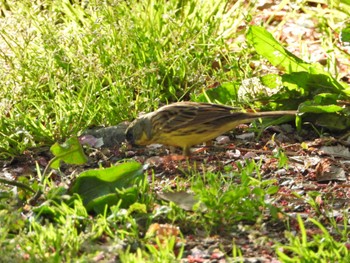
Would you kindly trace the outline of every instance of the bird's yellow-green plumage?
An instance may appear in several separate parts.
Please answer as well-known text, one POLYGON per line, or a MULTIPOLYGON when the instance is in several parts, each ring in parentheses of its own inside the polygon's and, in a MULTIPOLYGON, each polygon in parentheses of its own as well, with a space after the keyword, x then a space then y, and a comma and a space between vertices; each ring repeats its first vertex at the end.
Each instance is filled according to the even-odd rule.
POLYGON ((129 142, 139 145, 146 145, 156 143, 179 147, 183 149, 184 155, 188 156, 190 153, 190 147, 210 140, 234 128, 239 124, 246 123, 258 118, 267 117, 275 117, 289 115, 295 115, 297 111, 275 111, 252 113, 241 112, 234 108, 222 105, 205 103, 185 102, 180 102, 161 107, 155 111, 144 115, 138 118, 129 125, 126 132, 126 137, 129 142))

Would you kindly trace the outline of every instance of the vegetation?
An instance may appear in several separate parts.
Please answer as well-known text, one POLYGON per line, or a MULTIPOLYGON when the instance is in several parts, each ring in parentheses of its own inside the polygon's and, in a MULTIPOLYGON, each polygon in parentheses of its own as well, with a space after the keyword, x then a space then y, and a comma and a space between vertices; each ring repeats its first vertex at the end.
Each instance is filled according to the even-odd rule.
MULTIPOLYGON (((249 256, 263 257, 262 252, 283 262, 345 262, 349 255, 348 210, 333 208, 346 193, 339 188, 335 192, 308 191, 302 193, 286 188, 280 175, 298 177, 327 171, 326 162, 318 166, 304 163, 303 171, 289 162, 286 148, 271 135, 260 150, 261 158, 245 156, 247 160, 219 155, 201 160, 175 162, 162 160, 164 166, 148 166, 142 158, 130 161, 125 144, 107 153, 80 145, 76 138, 89 127, 115 125, 157 108, 162 104, 180 100, 207 101, 257 109, 298 109, 302 116, 297 116, 296 125, 301 133, 309 121, 320 136, 333 130, 342 131, 349 129, 349 102, 350 89, 340 65, 349 67, 349 55, 342 43, 348 42, 348 28, 342 23, 348 18, 350 7, 345 3, 297 2, 283 1, 275 6, 278 11, 289 10, 288 15, 280 19, 272 10, 263 22, 257 20, 264 9, 253 1, 194 0, 98 1, 3 0, 0 4, 1 18, 0 41, 0 155, 2 167, 0 181, 0 244, 3 262, 98 262, 109 261, 134 262, 175 262, 185 259, 189 262, 197 262, 190 249, 210 238, 219 237, 220 250, 202 252, 205 256, 241 260, 249 256), (315 22, 314 31, 327 55, 326 63, 321 64, 312 60, 309 52, 293 54, 286 49, 282 33, 286 23, 293 22, 301 16, 315 22), (245 250, 242 239, 250 243, 258 252, 245 250), (296 216, 295 209, 301 205, 304 211, 296 216), (169 194, 166 198, 158 196, 156 190, 169 194), (342 34, 342 42, 337 43, 336 34, 342 34)), ((304 139, 295 152, 305 156, 312 153, 304 139)), ((308 39, 302 39, 300 48, 303 52, 308 39)), ((232 157, 241 154, 227 151, 232 157)))

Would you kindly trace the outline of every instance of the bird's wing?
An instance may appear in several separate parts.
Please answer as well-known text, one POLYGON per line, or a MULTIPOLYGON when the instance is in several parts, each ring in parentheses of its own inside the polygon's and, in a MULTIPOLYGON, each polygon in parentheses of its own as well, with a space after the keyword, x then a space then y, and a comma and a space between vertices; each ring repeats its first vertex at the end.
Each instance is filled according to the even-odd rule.
POLYGON ((163 107, 154 113, 152 117, 153 129, 157 130, 161 130, 164 132, 168 132, 183 128, 187 128, 191 126, 205 124, 208 126, 211 124, 220 124, 220 120, 226 123, 228 119, 232 119, 234 114, 240 115, 245 113, 239 112, 234 113, 237 109, 231 107, 220 105, 201 103, 202 104, 187 102, 185 103, 177 103, 173 104, 163 107))

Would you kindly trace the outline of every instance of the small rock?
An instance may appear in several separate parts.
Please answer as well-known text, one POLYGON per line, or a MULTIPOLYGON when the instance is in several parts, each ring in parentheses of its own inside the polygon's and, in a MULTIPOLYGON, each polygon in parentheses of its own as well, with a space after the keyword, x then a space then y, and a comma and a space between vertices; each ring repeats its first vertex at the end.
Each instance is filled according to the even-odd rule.
POLYGON ((221 145, 226 144, 230 142, 230 140, 229 136, 225 136, 221 135, 223 136, 218 136, 216 139, 217 144, 221 145))
POLYGON ((101 127, 84 131, 82 135, 91 135, 96 138, 98 139, 102 139, 103 141, 103 147, 111 147, 118 146, 122 143, 125 142, 125 132, 129 124, 128 122, 123 122, 121 123, 120 123, 116 126, 105 127, 101 128, 101 127))
POLYGON ((255 133, 253 132, 249 133, 245 133, 240 135, 236 135, 236 138, 239 139, 247 141, 251 141, 254 140, 255 136, 255 133))
POLYGON ((231 159, 235 158, 239 158, 241 156, 241 152, 240 151, 236 149, 237 150, 230 150, 226 151, 225 155, 229 158, 231 159))

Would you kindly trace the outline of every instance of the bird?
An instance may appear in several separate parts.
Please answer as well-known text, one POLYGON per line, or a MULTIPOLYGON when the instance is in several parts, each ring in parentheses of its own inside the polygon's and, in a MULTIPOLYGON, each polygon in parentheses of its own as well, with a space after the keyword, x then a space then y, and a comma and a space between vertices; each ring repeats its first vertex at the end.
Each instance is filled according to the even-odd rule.
POLYGON ((189 157, 191 153, 190 148, 195 145, 209 141, 233 129, 239 124, 248 123, 256 119, 266 117, 279 117, 287 115, 294 115, 298 112, 293 110, 283 111, 249 112, 244 112, 232 107, 218 104, 185 101, 183 102, 178 102, 166 105, 152 112, 143 115, 137 118, 130 124, 126 130, 125 135, 127 142, 133 145, 138 145, 161 144, 170 146, 181 147, 183 151, 184 156, 189 157))

